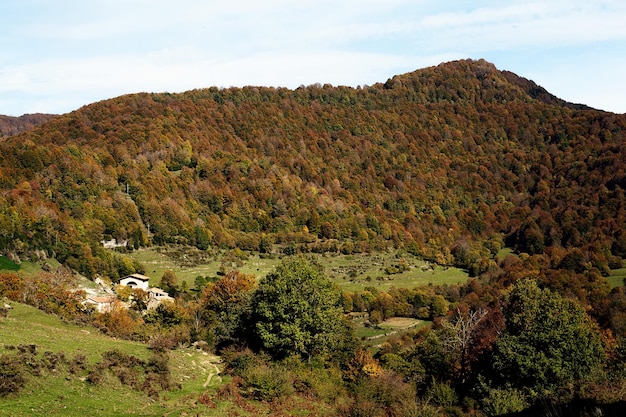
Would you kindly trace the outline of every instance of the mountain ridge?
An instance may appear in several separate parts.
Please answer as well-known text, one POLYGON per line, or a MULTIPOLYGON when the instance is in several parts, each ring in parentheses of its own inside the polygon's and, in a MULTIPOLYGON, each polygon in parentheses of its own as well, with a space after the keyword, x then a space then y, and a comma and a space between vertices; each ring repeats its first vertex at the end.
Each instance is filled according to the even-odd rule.
POLYGON ((542 253, 551 248, 590 248, 606 264, 611 256, 626 256, 626 233, 623 229, 626 181, 624 172, 626 117, 564 102, 527 80, 499 70, 486 61, 455 61, 393 77, 385 82, 359 88, 315 84, 293 90, 273 87, 209 88, 177 93, 137 93, 94 103, 58 117, 33 130, 5 139, 0 148, 0 221, 9 226, 0 238, 0 250, 28 256, 29 251, 42 249, 88 275, 114 273, 105 253, 98 245, 101 239, 117 238, 137 247, 150 244, 183 243, 205 249, 211 246, 254 250, 293 245, 299 250, 352 252, 403 248, 438 263, 485 269, 485 262, 505 244, 528 253, 542 253))
POLYGON ((16 117, 12 116, 0 115, 0 138, 13 135, 28 130, 32 129, 57 116, 53 114, 35 113, 30 114, 26 114, 16 117))

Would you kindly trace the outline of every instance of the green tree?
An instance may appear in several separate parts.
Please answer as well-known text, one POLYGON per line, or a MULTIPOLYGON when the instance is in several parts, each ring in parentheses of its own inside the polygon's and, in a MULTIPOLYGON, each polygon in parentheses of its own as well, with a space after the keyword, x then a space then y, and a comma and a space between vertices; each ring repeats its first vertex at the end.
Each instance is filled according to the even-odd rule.
POLYGON ((202 319, 207 328, 209 339, 219 348, 238 343, 244 343, 249 336, 250 331, 249 326, 251 298, 255 284, 256 277, 234 270, 229 272, 214 283, 206 286, 201 294, 200 306, 202 319))
POLYGON ((340 350, 345 340, 345 330, 342 313, 341 293, 323 273, 318 265, 312 264, 302 257, 296 257, 282 262, 276 269, 261 280, 253 298, 253 311, 257 334, 263 348, 275 357, 285 357, 294 353, 309 360, 314 356, 328 354, 335 350, 340 350))
POLYGON ((178 291, 178 278, 174 271, 170 270, 165 270, 162 276, 160 284, 161 289, 169 293, 170 295, 175 296, 178 291))
POLYGON ((540 397, 550 395, 560 388, 581 380, 590 374, 593 369, 601 364, 605 356, 599 331, 586 314, 583 308, 573 300, 565 299, 548 289, 540 289, 534 280, 522 280, 515 285, 505 301, 503 308, 506 326, 505 330, 495 344, 494 348, 493 367, 499 377, 514 387, 528 390, 533 395, 540 397))

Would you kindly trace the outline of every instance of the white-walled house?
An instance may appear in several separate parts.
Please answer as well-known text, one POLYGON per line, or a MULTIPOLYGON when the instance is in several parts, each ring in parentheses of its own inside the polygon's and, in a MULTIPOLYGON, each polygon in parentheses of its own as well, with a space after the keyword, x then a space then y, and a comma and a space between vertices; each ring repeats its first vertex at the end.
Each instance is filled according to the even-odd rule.
POLYGON ((168 293, 159 288, 153 287, 148 290, 148 309, 156 308, 159 304, 166 301, 173 302, 176 300, 172 297, 170 297, 168 293))
POLYGON ((139 274, 132 274, 122 278, 119 283, 122 285, 128 286, 134 289, 139 288, 147 292, 149 288, 149 277, 139 274))
POLYGON ((109 296, 90 296, 82 303, 86 306, 92 306, 100 313, 104 313, 113 311, 118 303, 117 297, 109 296))

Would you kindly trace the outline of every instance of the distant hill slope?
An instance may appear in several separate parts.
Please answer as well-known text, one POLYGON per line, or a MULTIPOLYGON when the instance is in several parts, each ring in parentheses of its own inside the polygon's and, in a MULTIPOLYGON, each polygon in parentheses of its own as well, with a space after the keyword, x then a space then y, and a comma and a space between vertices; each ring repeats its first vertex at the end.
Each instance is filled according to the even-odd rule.
POLYGON ((0 138, 13 135, 31 129, 44 123, 57 115, 36 113, 38 114, 27 114, 17 117, 0 115, 0 138))
POLYGON ((385 82, 362 88, 313 85, 296 89, 257 87, 195 90, 179 94, 135 94, 95 103, 0 143, 0 250, 21 255, 40 248, 88 275, 124 269, 110 261, 98 242, 113 237, 137 246, 153 243, 185 243, 204 249, 211 245, 265 251, 274 243, 308 250, 353 252, 400 247, 440 263, 475 268, 506 244, 528 253, 541 253, 552 248, 585 248, 586 261, 605 264, 613 256, 626 257, 626 197, 626 117, 564 102, 532 83, 482 60, 452 62, 393 77, 385 82))

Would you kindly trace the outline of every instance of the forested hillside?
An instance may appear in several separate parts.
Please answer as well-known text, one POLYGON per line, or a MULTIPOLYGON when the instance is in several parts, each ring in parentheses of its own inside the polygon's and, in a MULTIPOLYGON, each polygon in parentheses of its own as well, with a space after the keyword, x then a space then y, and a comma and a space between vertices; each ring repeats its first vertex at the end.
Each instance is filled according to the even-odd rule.
MULTIPOLYGON (((626 296, 621 282, 606 280, 615 270, 626 271, 626 117, 563 101, 534 83, 484 61, 451 62, 394 77, 383 83, 355 88, 313 85, 296 89, 257 87, 195 90, 178 94, 133 94, 92 104, 0 141, 0 252, 4 263, 18 270, 18 260, 54 258, 65 267, 29 276, 19 273, 0 273, 0 295, 118 337, 144 341, 158 353, 193 345, 222 355, 225 380, 218 388, 190 392, 186 410, 207 411, 226 405, 247 414, 300 415, 379 416, 454 415, 491 416, 527 411, 532 415, 596 415, 622 409, 626 400, 626 296), (127 307, 99 312, 84 308, 85 292, 76 290, 76 273, 117 283, 121 276, 144 271, 135 249, 151 246, 167 247, 183 258, 222 252, 228 268, 178 284, 175 272, 166 269, 159 285, 176 299, 146 312, 146 292, 117 287, 117 299, 127 307), (394 286, 383 287, 364 277, 367 288, 343 292, 318 261, 298 254, 311 252, 326 260, 339 253, 357 264, 370 252, 382 274, 425 274, 458 266, 472 278, 444 285, 394 286), (278 259, 274 270, 261 278, 231 268, 252 253, 260 259, 278 259), (383 335, 380 323, 392 318, 409 320, 403 331, 383 335), (117 252, 103 247, 111 238, 129 245, 117 252)), ((20 351, 0 356, 0 374, 8 382, 0 388, 0 396, 15 396, 37 372, 24 366, 20 351)), ((118 366, 88 378, 86 388, 102 383, 102 375, 115 376, 123 384, 137 388, 143 371, 130 357, 113 357, 118 366)), ((142 384, 154 399, 163 391, 185 390, 183 386, 142 384)), ((167 377, 169 368, 163 364, 147 364, 167 377)), ((0 318, 12 318, 9 306, 2 306, 0 318)))
POLYGON ((56 115, 36 113, 38 114, 27 114, 17 117, 0 115, 0 138, 16 134, 23 131, 31 129, 46 122, 56 115))
POLYGON ((485 61, 457 61, 394 77, 385 83, 355 88, 314 85, 293 89, 255 87, 195 90, 180 94, 134 94, 96 103, 59 117, 34 130, 7 139, 0 144, 0 251, 22 258, 40 249, 88 275, 116 275, 99 243, 102 239, 128 240, 134 247, 171 242, 190 244, 203 249, 210 245, 267 251, 272 243, 306 245, 306 250, 357 252, 399 247, 439 263, 461 265, 479 274, 488 259, 506 244, 530 255, 552 249, 582 248, 586 261, 605 272, 612 257, 626 257, 625 205, 626 117, 563 103, 529 81, 499 70, 485 61))

